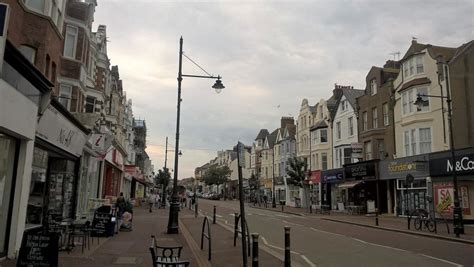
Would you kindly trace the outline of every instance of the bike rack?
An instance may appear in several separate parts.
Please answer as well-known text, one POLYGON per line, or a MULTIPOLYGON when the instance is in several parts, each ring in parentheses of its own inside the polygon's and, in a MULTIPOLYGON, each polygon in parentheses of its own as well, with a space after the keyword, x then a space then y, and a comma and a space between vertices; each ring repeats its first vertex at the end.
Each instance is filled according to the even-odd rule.
POLYGON ((204 244, 204 239, 205 237, 208 241, 208 259, 210 262, 211 258, 211 234, 209 221, 207 216, 205 216, 203 222, 202 226, 201 239, 201 250, 203 250, 204 244), (207 234, 205 231, 205 227, 207 224, 207 234))
POLYGON ((244 226, 245 226, 246 230, 247 242, 247 252, 250 257, 251 253, 250 242, 250 237, 248 225, 246 221, 245 220, 245 224, 243 226, 240 218, 241 220, 241 215, 240 215, 237 213, 235 213, 234 235, 234 248, 236 245, 236 241, 239 234, 242 234, 242 230, 240 231, 238 227, 240 221, 240 223, 241 229, 244 226))
MULTIPOLYGON (((437 233, 437 220, 436 216, 433 218, 429 218, 429 213, 427 210, 423 209, 416 209, 412 211, 408 217, 408 228, 410 231, 410 223, 412 218, 416 216, 417 217, 421 215, 429 219, 423 219, 422 222, 422 224, 424 220, 433 220, 434 224, 434 233, 437 233)), ((449 224, 448 223, 446 219, 442 214, 437 211, 434 211, 443 221, 445 224, 447 229, 447 233, 450 234, 449 224)), ((417 229, 417 230, 422 231, 423 229, 423 227, 420 228, 422 229, 417 229)), ((416 225, 415 228, 416 229, 416 225)))

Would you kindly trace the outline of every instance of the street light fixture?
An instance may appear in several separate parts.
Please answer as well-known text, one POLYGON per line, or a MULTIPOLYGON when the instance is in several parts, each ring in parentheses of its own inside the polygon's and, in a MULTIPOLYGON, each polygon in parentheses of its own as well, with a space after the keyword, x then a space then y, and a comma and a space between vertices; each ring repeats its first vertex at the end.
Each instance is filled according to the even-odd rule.
POLYGON ((216 93, 219 93, 225 88, 221 80, 221 76, 214 77, 216 76, 211 75, 200 66, 183 53, 183 39, 181 36, 180 40, 179 59, 178 84, 177 107, 177 121, 176 125, 175 152, 174 170, 173 185, 173 189, 171 199, 169 215, 168 227, 167 234, 177 234, 179 231, 178 220, 180 205, 177 192, 178 168, 178 159, 180 154, 179 147, 179 139, 180 119, 181 93, 181 84, 184 77, 194 78, 198 78, 217 79, 215 83, 212 87, 216 90, 216 93), (195 65, 207 74, 207 76, 197 75, 188 75, 182 74, 182 59, 183 55, 185 57, 195 65))
MULTIPOLYGON (((452 119, 452 100, 450 94, 449 82, 447 77, 448 73, 448 66, 442 55, 437 57, 438 75, 439 77, 443 76, 446 84, 446 96, 442 95, 441 96, 435 95, 417 94, 417 100, 413 103, 417 106, 417 110, 420 111, 426 101, 422 98, 430 97, 437 98, 446 99, 447 104, 448 108, 448 118, 450 141, 450 146, 451 158, 453 166, 455 166, 456 159, 455 154, 454 141, 452 119)), ((462 210, 460 206, 458 190, 457 173, 456 168, 452 167, 452 172, 454 199, 453 220, 454 228, 454 232, 457 238, 460 234, 464 234, 464 228, 463 223, 462 210)))

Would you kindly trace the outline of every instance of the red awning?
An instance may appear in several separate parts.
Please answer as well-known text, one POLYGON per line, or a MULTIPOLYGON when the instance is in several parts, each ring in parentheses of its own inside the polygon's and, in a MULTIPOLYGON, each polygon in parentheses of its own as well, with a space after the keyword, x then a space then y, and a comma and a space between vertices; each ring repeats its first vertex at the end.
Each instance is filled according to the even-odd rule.
POLYGON ((315 170, 317 171, 311 171, 309 176, 306 180, 306 183, 309 183, 310 181, 314 184, 315 183, 320 183, 321 181, 321 171, 319 170, 315 170))

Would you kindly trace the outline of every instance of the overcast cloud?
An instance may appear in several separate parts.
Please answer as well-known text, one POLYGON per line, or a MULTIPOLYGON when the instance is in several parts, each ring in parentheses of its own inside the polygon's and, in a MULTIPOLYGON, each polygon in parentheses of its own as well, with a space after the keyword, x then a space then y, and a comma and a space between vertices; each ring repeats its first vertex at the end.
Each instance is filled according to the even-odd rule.
MULTIPOLYGON (((420 43, 456 47, 474 38, 474 5, 472 0, 410 1, 180 1, 136 0, 98 0, 94 29, 101 23, 107 26, 109 56, 113 65, 118 65, 128 98, 132 98, 135 117, 145 119, 148 127, 148 151, 156 170, 164 165, 165 137, 169 137, 170 149, 174 149, 175 134, 179 37, 183 36, 185 53, 212 74, 223 76, 223 82, 226 87, 218 96, 211 87, 214 80, 184 78, 182 87, 181 136, 180 148, 184 154, 180 159, 179 178, 194 176, 194 168, 214 158, 217 150, 229 149, 240 140, 250 145, 261 127, 271 131, 278 127, 280 116, 297 116, 302 99, 307 97, 312 105, 319 99, 330 97, 335 83, 365 88, 365 77, 371 66, 380 66, 393 57, 390 53, 400 51, 402 57, 410 44, 412 37, 416 37, 420 43)), ((183 60, 183 74, 204 74, 189 61, 183 60)), ((172 167, 174 155, 170 151, 168 165, 172 167)))

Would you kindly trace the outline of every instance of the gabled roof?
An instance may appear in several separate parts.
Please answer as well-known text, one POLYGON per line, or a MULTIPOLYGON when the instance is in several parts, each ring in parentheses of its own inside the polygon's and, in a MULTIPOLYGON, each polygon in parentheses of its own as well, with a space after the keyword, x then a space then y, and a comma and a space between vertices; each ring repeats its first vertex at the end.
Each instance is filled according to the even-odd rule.
POLYGON ((326 101, 326 105, 330 115, 331 121, 332 121, 335 115, 337 106, 337 99, 335 95, 333 95, 327 100, 326 101))
POLYGON ((458 59, 462 57, 462 55, 471 49, 474 48, 474 40, 462 45, 458 48, 457 48, 455 53, 454 55, 449 62, 449 64, 455 63, 458 59))
POLYGON ((316 113, 317 112, 317 108, 319 104, 320 103, 317 103, 313 106, 309 106, 309 111, 312 113, 316 113))
MULTIPOLYGON (((343 94, 354 109, 356 108, 356 98, 365 94, 365 90, 355 89, 342 89, 342 96, 343 94)), ((340 98, 339 97, 338 102, 340 101, 340 98)))
POLYGON ((419 43, 415 40, 413 40, 411 45, 401 60, 402 61, 403 61, 412 56, 424 50, 425 49, 427 49, 430 55, 434 60, 439 55, 443 55, 444 57, 447 61, 451 59, 454 55, 456 51, 456 48, 444 47, 440 46, 436 46, 429 44, 423 44, 419 43))
POLYGON ((268 145, 270 149, 273 148, 274 144, 276 143, 276 139, 279 131, 280 131, 281 128, 277 128, 277 129, 273 131, 270 135, 267 136, 266 141, 267 143, 268 141, 268 145))
POLYGON ((255 140, 264 139, 269 135, 269 133, 267 129, 261 129, 256 138, 255 139, 255 140))

